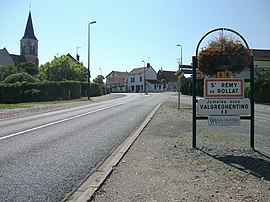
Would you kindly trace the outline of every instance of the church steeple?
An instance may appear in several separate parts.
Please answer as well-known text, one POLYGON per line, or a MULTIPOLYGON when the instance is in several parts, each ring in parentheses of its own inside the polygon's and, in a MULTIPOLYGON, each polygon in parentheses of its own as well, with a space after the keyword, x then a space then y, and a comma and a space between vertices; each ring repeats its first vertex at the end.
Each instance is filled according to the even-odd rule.
POLYGON ((27 39, 25 38, 29 39, 33 39, 37 40, 37 39, 34 34, 33 24, 32 22, 31 11, 29 11, 28 19, 27 22, 25 31, 24 35, 22 39, 27 39))
POLYGON ((25 57, 25 60, 28 62, 32 62, 36 64, 37 66, 39 65, 38 54, 38 41, 34 33, 33 24, 32 22, 31 11, 29 11, 28 19, 27 22, 23 38, 21 39, 20 50, 20 55, 25 57))

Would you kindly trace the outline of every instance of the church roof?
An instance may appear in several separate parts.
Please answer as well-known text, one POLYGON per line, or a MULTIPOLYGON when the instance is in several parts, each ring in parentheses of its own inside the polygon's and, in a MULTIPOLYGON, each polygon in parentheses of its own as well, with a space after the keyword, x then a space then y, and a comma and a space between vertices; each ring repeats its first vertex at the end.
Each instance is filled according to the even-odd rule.
POLYGON ((27 62, 26 58, 22 55, 10 54, 10 55, 12 58, 15 64, 16 67, 19 63, 26 62, 27 62))
POLYGON ((32 21, 31 12, 29 12, 29 14, 27 22, 25 31, 24 35, 22 39, 33 39, 37 40, 37 39, 34 34, 34 31, 32 21))

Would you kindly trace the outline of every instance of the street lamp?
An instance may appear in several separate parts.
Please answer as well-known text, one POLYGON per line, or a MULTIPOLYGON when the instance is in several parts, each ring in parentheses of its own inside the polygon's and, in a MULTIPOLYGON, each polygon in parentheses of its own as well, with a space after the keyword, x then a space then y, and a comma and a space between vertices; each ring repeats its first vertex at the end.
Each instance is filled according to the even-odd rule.
POLYGON ((146 80, 145 73, 145 61, 143 59, 142 61, 144 64, 144 91, 146 94, 146 88, 145 90, 146 86, 146 83, 145 78, 146 80))
MULTIPOLYGON (((181 85, 180 80, 182 78, 178 77, 178 110, 180 110, 180 83, 181 85)), ((179 72, 180 70, 181 65, 182 67, 182 45, 178 44, 176 45, 179 46, 180 46, 181 50, 180 48, 181 52, 180 57, 179 68, 179 72)))
POLYGON ((177 45, 178 47, 179 45, 181 49, 179 50, 181 50, 180 59, 179 69, 180 69, 180 65, 182 65, 182 45, 178 44, 177 45))
POLYGON ((87 88, 88 100, 90 100, 90 77, 91 79, 90 72, 90 26, 91 24, 95 24, 96 22, 97 21, 93 21, 89 23, 88 24, 88 83, 87 88))

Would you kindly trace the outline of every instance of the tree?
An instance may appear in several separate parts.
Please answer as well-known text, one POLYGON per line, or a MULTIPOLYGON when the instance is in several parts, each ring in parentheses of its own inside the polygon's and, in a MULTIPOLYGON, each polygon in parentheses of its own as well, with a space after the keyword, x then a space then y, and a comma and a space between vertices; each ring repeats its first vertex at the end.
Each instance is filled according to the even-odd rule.
POLYGON ((104 84, 103 79, 104 81, 104 77, 102 75, 98 75, 94 80, 93 78, 93 82, 99 84, 104 84))
POLYGON ((36 66, 37 65, 31 62, 22 62, 23 63, 19 63, 17 66, 18 70, 22 70, 20 69, 24 70, 29 74, 33 76, 37 75, 38 73, 38 67, 36 66))
POLYGON ((20 73, 22 73, 26 71, 23 69, 19 69, 13 65, 9 65, 7 66, 2 66, 0 69, 0 81, 6 80, 5 79, 5 78, 13 74, 20 73))
POLYGON ((60 57, 55 57, 52 61, 40 66, 39 71, 38 77, 40 80, 57 81, 71 80, 80 81, 87 81, 87 74, 88 74, 87 70, 83 65, 83 64, 78 62, 74 62, 67 56, 62 56, 60 57))
POLYGON ((27 73, 16 73, 18 74, 13 74, 5 78, 4 83, 12 83, 21 82, 26 81, 24 82, 34 83, 36 81, 34 77, 27 73))

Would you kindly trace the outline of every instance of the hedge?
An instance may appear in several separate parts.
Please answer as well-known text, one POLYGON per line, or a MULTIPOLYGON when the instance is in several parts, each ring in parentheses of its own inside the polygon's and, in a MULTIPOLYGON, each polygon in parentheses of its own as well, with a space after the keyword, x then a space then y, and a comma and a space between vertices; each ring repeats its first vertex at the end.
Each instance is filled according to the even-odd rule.
POLYGON ((5 83, 0 84, 0 103, 18 103, 23 102, 42 101, 46 101, 63 100, 81 98, 81 86, 80 82, 74 81, 61 81, 59 82, 39 82, 35 83, 19 82, 12 84, 3 84, 5 83))
MULTIPOLYGON (((101 94, 99 87, 100 86, 96 83, 90 83, 90 97, 94 97, 102 95, 101 94)), ((88 87, 87 89, 88 84, 87 82, 83 82, 82 84, 81 82, 81 93, 82 97, 86 97, 88 96, 87 91, 88 87)))

